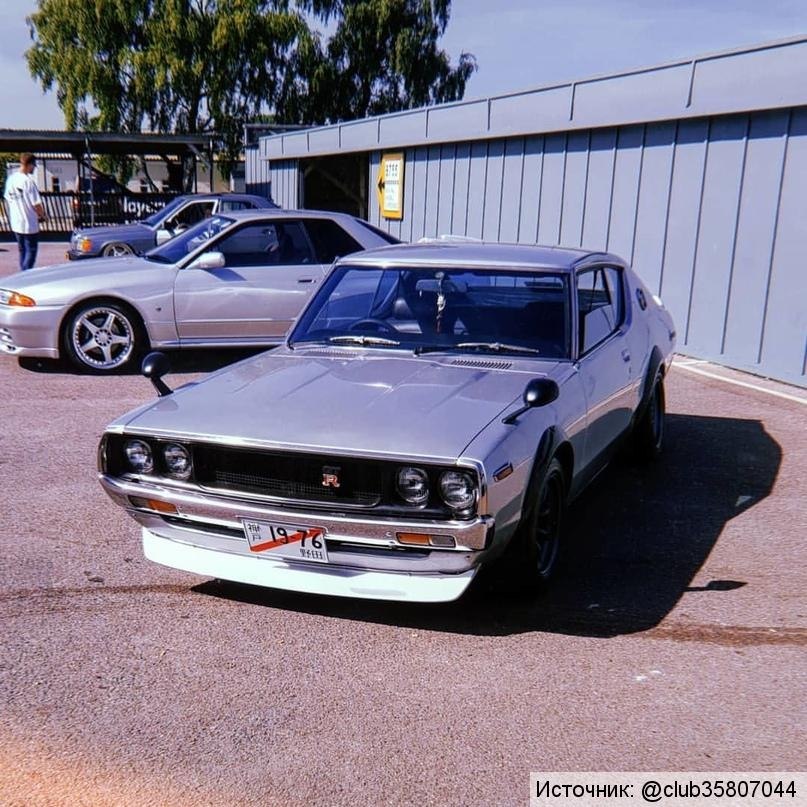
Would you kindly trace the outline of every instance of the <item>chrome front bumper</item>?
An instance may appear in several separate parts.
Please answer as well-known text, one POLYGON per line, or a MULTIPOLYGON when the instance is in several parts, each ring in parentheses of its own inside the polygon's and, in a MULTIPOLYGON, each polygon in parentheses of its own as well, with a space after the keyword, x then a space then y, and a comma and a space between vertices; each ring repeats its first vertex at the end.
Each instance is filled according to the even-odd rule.
POLYGON ((458 598, 470 583, 485 555, 494 524, 492 518, 478 518, 471 522, 434 522, 400 521, 329 515, 315 510, 302 511, 265 506, 258 503, 127 480, 100 474, 100 481, 108 495, 143 526, 144 553, 150 560, 199 574, 252 584, 312 593, 379 599, 443 603, 458 598), (255 519, 324 529, 329 562, 324 564, 251 554, 242 526, 242 519, 255 519), (450 549, 403 545, 396 538, 396 532, 414 532, 453 536, 458 547, 450 549), (130 497, 155 499, 175 506, 178 514, 170 516, 135 506, 130 497))

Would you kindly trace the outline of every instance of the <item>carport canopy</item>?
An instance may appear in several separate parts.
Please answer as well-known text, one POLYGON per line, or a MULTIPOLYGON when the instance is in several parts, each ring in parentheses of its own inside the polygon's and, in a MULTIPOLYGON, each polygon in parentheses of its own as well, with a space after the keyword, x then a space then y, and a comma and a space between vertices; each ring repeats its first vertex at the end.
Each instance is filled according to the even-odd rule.
POLYGON ((214 135, 131 134, 123 133, 20 130, 0 129, 0 152, 42 152, 74 155, 77 159, 87 155, 162 155, 178 157, 208 155, 212 148, 214 135))
POLYGON ((193 166, 193 185, 195 189, 197 159, 202 156, 212 167, 214 135, 185 135, 159 134, 22 130, 0 129, 0 152, 11 153, 31 152, 40 157, 52 158, 58 155, 68 155, 77 161, 79 176, 83 176, 93 158, 102 155, 129 156, 159 156, 168 163, 174 160, 181 164, 193 166))

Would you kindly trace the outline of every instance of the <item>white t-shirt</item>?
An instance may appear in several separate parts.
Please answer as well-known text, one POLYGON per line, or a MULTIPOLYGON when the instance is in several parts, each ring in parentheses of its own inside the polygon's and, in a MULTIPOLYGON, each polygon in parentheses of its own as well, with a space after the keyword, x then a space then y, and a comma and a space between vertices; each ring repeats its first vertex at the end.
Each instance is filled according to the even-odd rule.
POLYGON ((14 174, 9 175, 6 182, 4 197, 6 201, 11 228, 14 233, 29 234, 39 233, 39 221, 34 205, 43 203, 33 176, 17 170, 14 174))

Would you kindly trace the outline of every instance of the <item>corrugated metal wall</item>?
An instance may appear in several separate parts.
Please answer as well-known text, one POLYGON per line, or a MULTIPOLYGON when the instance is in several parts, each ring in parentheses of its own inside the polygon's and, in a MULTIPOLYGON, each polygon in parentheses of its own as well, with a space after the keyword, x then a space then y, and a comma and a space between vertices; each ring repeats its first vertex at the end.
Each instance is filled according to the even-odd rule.
POLYGON ((261 157, 258 146, 245 148, 245 175, 246 179, 245 188, 247 193, 254 193, 271 199, 284 208, 294 209, 299 206, 299 183, 298 164, 297 160, 275 160, 270 163, 261 157))
MULTIPOLYGON (((403 221, 380 220, 378 205, 371 204, 371 221, 404 240, 449 233, 513 242, 555 244, 616 252, 631 262, 652 290, 660 293, 676 320, 680 349, 687 353, 807 386, 807 268, 807 108, 669 122, 406 149, 403 221)), ((271 161, 275 200, 290 207, 298 205, 295 161, 271 161)), ((374 199, 380 152, 370 154, 370 200, 374 199)))
POLYGON ((246 146, 244 151, 245 159, 245 192, 272 198, 271 172, 269 163, 261 158, 258 146, 246 146))

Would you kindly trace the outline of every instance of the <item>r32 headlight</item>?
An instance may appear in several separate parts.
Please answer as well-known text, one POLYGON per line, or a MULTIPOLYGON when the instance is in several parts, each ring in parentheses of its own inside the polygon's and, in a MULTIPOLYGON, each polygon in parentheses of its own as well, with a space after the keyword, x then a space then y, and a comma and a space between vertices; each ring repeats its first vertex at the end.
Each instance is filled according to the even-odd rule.
POLYGON ((466 513, 472 510, 476 502, 477 496, 477 485, 473 475, 464 471, 450 470, 442 473, 439 479, 439 488, 441 497, 447 506, 458 513, 466 513))

